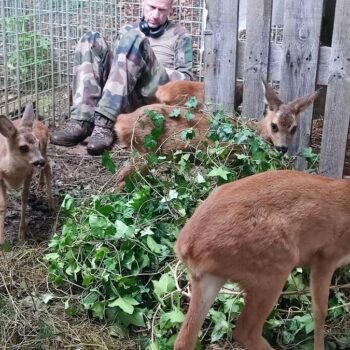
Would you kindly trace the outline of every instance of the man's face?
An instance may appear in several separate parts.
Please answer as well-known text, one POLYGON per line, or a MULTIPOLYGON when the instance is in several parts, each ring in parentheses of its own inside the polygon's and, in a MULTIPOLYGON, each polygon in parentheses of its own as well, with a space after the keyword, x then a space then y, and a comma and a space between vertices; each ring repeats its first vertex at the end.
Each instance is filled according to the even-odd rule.
POLYGON ((163 24, 167 21, 169 13, 172 7, 173 0, 143 0, 143 13, 144 17, 148 24, 150 28, 155 28, 163 24))

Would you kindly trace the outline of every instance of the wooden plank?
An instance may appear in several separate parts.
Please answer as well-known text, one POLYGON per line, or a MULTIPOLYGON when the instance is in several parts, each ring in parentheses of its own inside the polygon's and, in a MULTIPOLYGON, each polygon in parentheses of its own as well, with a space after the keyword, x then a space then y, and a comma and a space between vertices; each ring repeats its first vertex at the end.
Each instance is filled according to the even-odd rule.
MULTIPOLYGON (((281 75, 281 62, 283 54, 283 48, 281 44, 277 44, 271 43, 269 52, 268 75, 270 80, 280 81, 281 75)), ((331 55, 331 47, 322 46, 320 47, 318 64, 317 71, 317 76, 316 83, 319 85, 328 85, 329 67, 331 55)), ((239 41, 238 44, 237 74, 237 79, 243 79, 244 74, 244 70, 245 48, 246 44, 245 41, 239 41)))
MULTIPOLYGON (((291 101, 298 97, 306 95, 314 91, 315 89, 321 25, 323 5, 323 1, 317 0, 302 1, 285 1, 284 22, 283 53, 281 64, 281 72, 280 95, 283 101, 291 101)), ((289 154, 297 154, 304 148, 309 146, 311 133, 312 121, 312 108, 309 108, 300 114, 298 130, 294 138, 293 143, 289 149, 289 154)), ((302 158, 298 157, 295 166, 299 169, 305 168, 306 164, 302 158)))
POLYGON ((349 107, 350 97, 350 5, 349 0, 337 0, 333 35, 331 53, 331 57, 329 70, 330 72, 328 84, 322 142, 321 146, 320 165, 320 174, 336 178, 341 178, 343 174, 344 163, 350 115, 350 109, 349 107))
POLYGON ((204 59, 205 65, 204 69, 205 97, 206 104, 212 104, 223 107, 226 112, 233 113, 234 109, 234 95, 236 76, 236 56, 238 33, 238 8, 239 0, 226 0, 216 1, 206 0, 206 6, 208 11, 207 24, 204 32, 205 38, 205 44, 204 59))
POLYGON ((246 38, 245 50, 244 73, 244 90, 242 114, 253 119, 262 119, 264 110, 264 95, 262 85, 262 79, 267 80, 267 76, 268 58, 270 42, 270 28, 272 12, 272 0, 268 0, 261 2, 261 0, 248 0, 247 5, 249 9, 247 13, 246 38))

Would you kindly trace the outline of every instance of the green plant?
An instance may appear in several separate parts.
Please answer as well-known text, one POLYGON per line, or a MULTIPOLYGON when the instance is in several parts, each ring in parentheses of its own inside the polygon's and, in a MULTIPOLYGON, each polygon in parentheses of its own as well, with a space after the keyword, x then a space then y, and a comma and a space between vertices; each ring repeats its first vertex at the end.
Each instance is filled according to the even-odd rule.
MULTIPOLYGON (((211 125, 208 135, 210 142, 205 142, 199 147, 166 155, 148 154, 147 159, 151 169, 147 174, 137 173, 127 180, 124 193, 97 195, 79 202, 67 195, 62 204, 65 222, 61 233, 54 235, 50 242, 51 252, 46 255, 50 280, 56 285, 68 283, 81 294, 80 302, 94 318, 109 320, 111 324, 111 334, 124 335, 130 327, 141 327, 150 339, 142 341, 142 346, 151 349, 172 349, 176 334, 183 320, 186 300, 182 294, 186 294, 187 278, 186 272, 173 256, 173 245, 180 230, 197 205, 218 185, 270 169, 291 168, 292 160, 278 153, 242 121, 230 122, 222 111, 216 111, 210 118, 211 125)), ((308 274, 301 268, 292 273, 286 285, 286 292, 293 293, 281 299, 280 306, 283 310, 275 309, 266 324, 265 335, 272 342, 280 341, 288 345, 300 342, 306 347, 310 342, 311 322, 309 297, 304 294, 308 274), (297 308, 299 312, 290 316, 288 308, 297 308)), ((226 285, 226 292, 219 295, 205 325, 206 329, 200 336, 203 342, 216 342, 230 335, 243 304, 243 297, 236 284, 226 285)), ((154 129, 144 143, 153 149, 164 126, 164 117, 150 110, 147 114, 154 124, 154 129)), ((103 162, 114 173, 115 168, 109 155, 105 153, 103 162)), ((179 117, 175 107, 171 117, 179 117)), ((67 311, 75 313, 67 303, 67 311)), ((343 309, 339 308, 340 315, 343 309)))
POLYGON ((33 16, 19 16, 15 18, 5 18, 5 31, 8 33, 17 33, 16 37, 18 48, 19 49, 8 51, 7 67, 10 73, 10 79, 17 80, 16 70, 18 70, 19 79, 18 83, 22 84, 26 84, 26 88, 30 90, 34 90, 36 80, 36 82, 39 90, 44 90, 48 88, 48 81, 50 81, 46 76, 51 73, 51 50, 52 44, 49 39, 33 28, 33 16), (35 69, 36 66, 36 77, 34 73, 35 69))

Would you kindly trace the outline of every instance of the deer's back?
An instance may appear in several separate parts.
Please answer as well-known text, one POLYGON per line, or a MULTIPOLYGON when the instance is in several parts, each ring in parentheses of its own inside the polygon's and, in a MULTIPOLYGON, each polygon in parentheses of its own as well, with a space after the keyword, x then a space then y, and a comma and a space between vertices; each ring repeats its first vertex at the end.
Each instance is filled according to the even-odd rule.
POLYGON ((155 111, 162 114, 165 118, 164 123, 164 128, 158 140, 158 145, 163 152, 179 149, 187 148, 187 143, 182 137, 182 132, 187 129, 193 127, 195 131, 195 135, 191 142, 194 145, 204 138, 208 129, 209 125, 207 118, 202 112, 195 113, 194 118, 190 121, 185 118, 186 108, 179 107, 181 114, 176 117, 169 116, 175 107, 167 106, 160 104, 154 104, 142 107, 131 113, 125 114, 120 114, 115 125, 115 131, 117 135, 117 141, 120 145, 127 146, 131 145, 141 152, 147 152, 143 145, 145 136, 151 133, 155 127, 146 111, 155 111))
POLYGON ((237 266, 235 280, 243 279, 261 269, 278 268, 286 262, 296 265, 309 265, 316 254, 327 254, 332 251, 345 255, 350 253, 350 184, 345 181, 336 181, 324 177, 293 171, 271 171, 245 178, 219 187, 200 205, 180 233, 176 246, 176 253, 190 268, 194 273, 204 271, 222 275, 226 278, 232 278, 232 266, 237 266))

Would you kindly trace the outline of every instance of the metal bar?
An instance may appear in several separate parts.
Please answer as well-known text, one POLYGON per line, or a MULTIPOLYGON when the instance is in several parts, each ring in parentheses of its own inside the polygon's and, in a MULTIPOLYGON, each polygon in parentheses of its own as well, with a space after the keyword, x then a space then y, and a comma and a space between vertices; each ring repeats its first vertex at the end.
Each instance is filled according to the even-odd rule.
POLYGON ((5 112, 7 117, 9 113, 8 102, 8 81, 7 60, 7 54, 6 29, 5 8, 5 1, 2 1, 1 4, 2 14, 1 19, 2 17, 3 33, 3 50, 4 62, 3 60, 4 68, 4 84, 5 92, 4 90, 5 104, 5 112))

